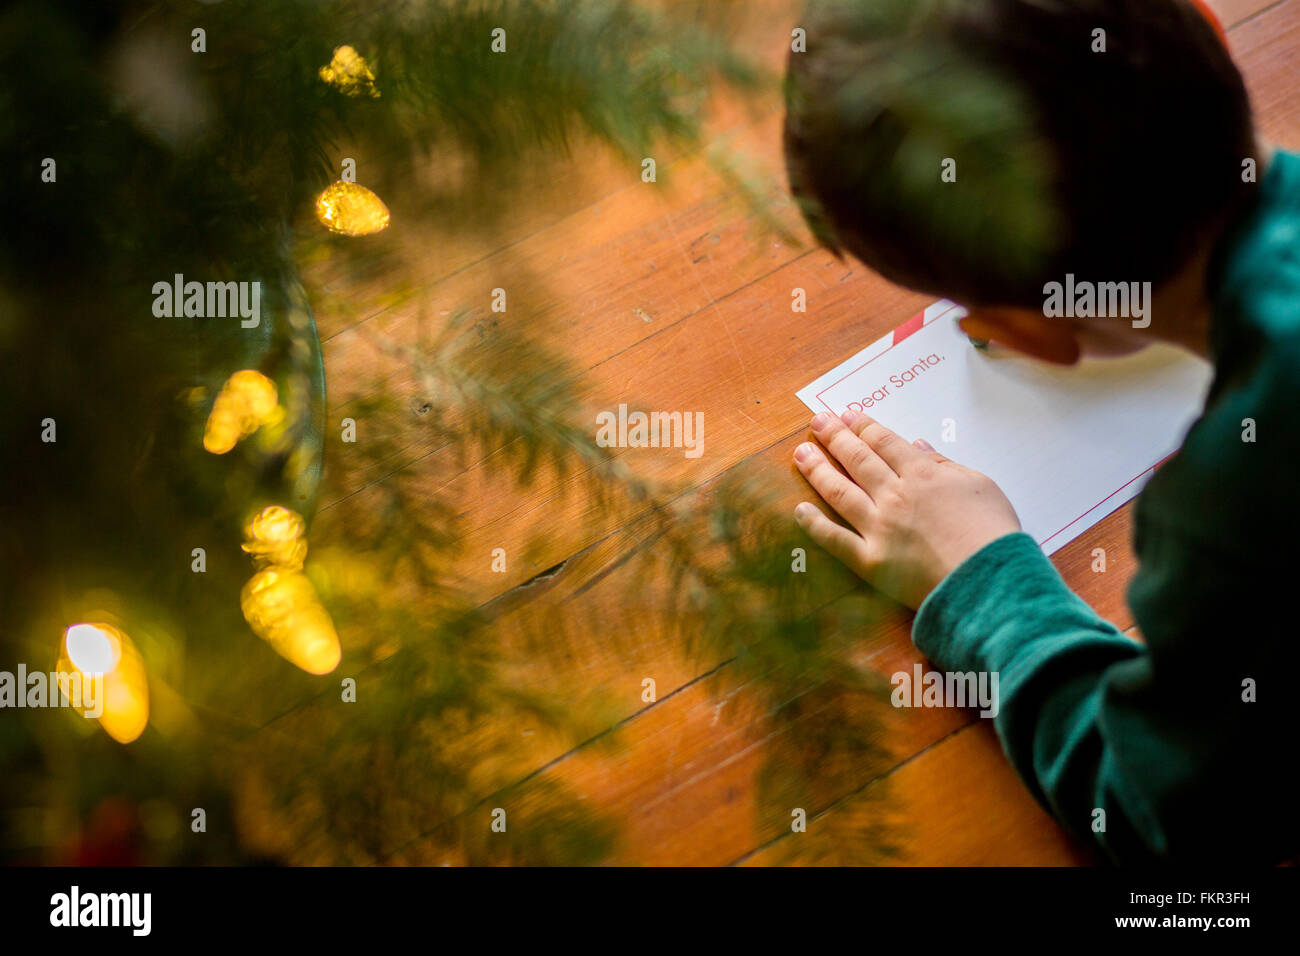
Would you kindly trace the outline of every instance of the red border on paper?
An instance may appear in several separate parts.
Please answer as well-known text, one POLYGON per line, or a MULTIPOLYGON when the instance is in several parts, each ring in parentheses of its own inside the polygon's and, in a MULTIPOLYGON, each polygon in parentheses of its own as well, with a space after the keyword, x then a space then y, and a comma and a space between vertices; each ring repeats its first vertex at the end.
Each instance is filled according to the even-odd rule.
MULTIPOLYGON (((834 413, 834 409, 821 397, 826 392, 871 363, 884 356, 906 338, 917 331, 925 325, 925 310, 922 310, 894 330, 890 347, 846 373, 839 379, 831 383, 818 392, 815 397, 822 402, 829 412, 834 413)), ((936 321, 951 312, 961 307, 955 304, 934 316, 931 322, 936 321)))
MULTIPOLYGON (((891 343, 889 347, 828 385, 816 394, 816 398, 834 415, 834 410, 822 397, 825 393, 870 364, 885 355, 907 338, 926 326, 924 309, 893 330, 891 343)), ((1164 465, 1177 451, 1164 457, 1153 465, 1147 468, 1096 503, 1049 537, 1037 543, 1040 548, 1065 531, 1136 481, 1164 465)), ((960 307, 954 305, 933 317, 935 321, 960 307)))

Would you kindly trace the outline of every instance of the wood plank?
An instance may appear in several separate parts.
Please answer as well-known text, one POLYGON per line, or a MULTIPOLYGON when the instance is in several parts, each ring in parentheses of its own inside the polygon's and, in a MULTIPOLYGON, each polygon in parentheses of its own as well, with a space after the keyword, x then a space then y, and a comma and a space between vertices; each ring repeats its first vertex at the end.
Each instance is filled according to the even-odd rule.
MULTIPOLYGON (((396 291, 407 293, 434 286, 520 242, 553 228, 575 214, 640 183, 640 157, 626 157, 591 139, 576 135, 568 150, 539 149, 514 168, 508 208, 484 206, 496 197, 492 188, 472 179, 465 161, 444 149, 431 156, 417 188, 391 178, 373 182, 366 172, 383 175, 386 157, 370 155, 367 144, 341 139, 334 153, 356 159, 362 182, 377 188, 393 210, 392 224, 382 237, 370 237, 364 243, 383 255, 390 267, 375 272, 385 261, 351 240, 334 239, 305 248, 306 277, 313 287, 318 323, 323 341, 385 313, 396 291), (422 189, 440 187, 448 191, 440 208, 422 209, 422 189), (462 190, 473 200, 467 205, 459 200, 462 190), (355 271, 340 268, 342 261, 356 265, 355 271)), ((724 24, 713 14, 713 27, 729 38, 757 72, 758 81, 752 89, 711 88, 702 109, 704 142, 738 133, 759 117, 780 111, 780 78, 787 50, 788 30, 771 30, 771 22, 794 18, 789 0, 750 0, 746 16, 724 24)), ((671 177, 673 166, 700 153, 681 142, 657 142, 652 153, 660 170, 671 177)))
MULTIPOLYGON (((502 601, 514 603, 499 623, 500 630, 522 636, 503 657, 509 664, 492 677, 521 693, 565 685, 574 713, 610 713, 618 719, 635 717, 615 740, 573 751, 573 743, 537 724, 477 728, 485 753, 494 753, 495 773, 485 775, 476 796, 484 799, 503 778, 523 779, 531 768, 556 763, 548 778, 592 800, 592 806, 655 806, 680 747, 691 753, 693 739, 710 739, 709 749, 691 757, 692 777, 676 783, 673 798, 683 809, 673 816, 681 839, 665 844, 656 819, 647 819, 624 833, 620 860, 631 861, 689 844, 716 854, 694 862, 724 863, 747 850, 739 836, 720 843, 709 814, 699 812, 719 787, 752 791, 755 778, 774 750, 801 734, 800 727, 778 728, 761 706, 754 688, 735 687, 728 667, 721 669, 721 689, 700 687, 695 678, 722 663, 715 658, 686 658, 666 608, 674 602, 632 563, 621 563, 635 542, 620 532, 567 564, 552 579, 509 593, 502 601), (706 723, 702 700, 737 698, 747 704, 741 720, 727 716, 732 732, 715 740, 716 707, 706 723), (589 767, 610 761, 610 749, 623 756, 599 799, 586 788, 589 767), (654 678, 664 699, 648 709, 638 701, 644 678, 654 678), (576 637, 559 649, 553 644, 556 633, 576 637)), ((923 660, 910 643, 910 615, 897 608, 860 638, 859 664, 887 677, 923 660)), ((897 761, 906 760, 973 718, 967 711, 917 710, 889 716, 888 744, 897 761)), ((345 717, 332 692, 273 722, 274 733, 288 739, 324 733, 345 717)), ((1122 542, 1127 532, 1121 511, 1097 527, 1099 538, 1083 537, 1059 552, 1058 563, 1068 578, 1102 579, 1086 569, 1096 540, 1122 542)), ((848 774, 826 785, 822 798, 826 806, 862 784, 881 768, 864 763, 861 778, 848 774)), ((394 841, 404 859, 414 845, 435 854, 447 851, 432 838, 410 842, 418 832, 407 829, 394 841)), ((813 550, 808 573, 833 576, 843 569, 827 556, 813 550)), ((374 699, 386 678, 380 673, 359 678, 361 698, 374 699)), ((746 815, 751 840, 763 839, 763 821, 746 815)), ((1127 554, 1120 546, 1106 575, 1120 574, 1127 554)), ((853 589, 852 577, 844 573, 832 586, 853 589)), ((787 448, 778 445, 766 454, 784 461, 787 448)), ((782 503, 790 508, 802 492, 795 487, 782 503)), ((527 798, 526 788, 501 801, 527 798)), ((801 732, 817 740, 815 723, 801 732)), ((1114 590, 1100 593, 1115 601, 1114 590)), ((1122 603, 1108 609, 1124 613, 1122 603)))
MULTIPOLYGON (((523 496, 492 482, 493 461, 447 462, 434 451, 404 470, 413 489, 466 502, 466 584, 481 599, 514 604, 506 620, 520 636, 542 631, 560 615, 594 618, 558 661, 521 653, 507 679, 521 688, 556 682, 572 690, 576 710, 595 712, 607 704, 618 731, 584 747, 540 729, 520 744, 521 728, 486 727, 479 741, 485 753, 499 753, 481 770, 484 798, 503 780, 513 781, 501 798, 529 817, 528 775, 537 770, 622 826, 616 861, 690 863, 826 861, 815 838, 792 852, 788 812, 758 807, 757 779, 765 760, 802 734, 816 734, 816 718, 776 732, 753 687, 729 679, 726 665, 709 683, 696 680, 722 662, 685 658, 668 622, 657 619, 652 586, 638 605, 626 599, 639 582, 625 556, 639 545, 632 514, 592 514, 575 481, 545 481, 523 496), (512 557, 510 575, 489 577, 487 554, 504 545, 512 557), (655 676, 661 699, 648 708, 638 700, 643 677, 655 676), (547 548, 526 557, 529 527, 547 529, 547 548), (556 577, 522 590, 522 580, 568 559, 556 577)), ((728 470, 747 468, 771 480, 784 507, 809 496, 788 457, 808 417, 792 391, 890 328, 925 301, 889 287, 858 266, 846 267, 822 253, 750 261, 738 253, 744 232, 716 193, 685 175, 681 193, 654 209, 634 187, 578 211, 488 264, 468 264, 458 276, 437 276, 450 304, 480 292, 514 261, 544 273, 570 254, 581 258, 562 280, 562 292, 532 305, 568 324, 563 339, 591 373, 585 396, 592 410, 634 397, 649 407, 705 410, 707 455, 695 465, 676 456, 623 453, 641 473, 705 492, 728 470), (669 303, 640 326, 597 321, 604 301, 669 303), (786 314, 793 283, 804 283, 817 307, 804 318, 786 314), (686 240, 698 226, 708 254, 698 257, 686 240), (566 314, 585 300, 590 316, 566 314)), ((1087 859, 1030 799, 1000 754, 987 726, 950 710, 883 713, 879 740, 900 767, 887 777, 868 767, 817 794, 809 837, 887 821, 907 863, 1081 862, 1087 859)), ((1276 138, 1296 133, 1294 61, 1297 2, 1259 12, 1260 3, 1217 3, 1231 23, 1258 13, 1231 34, 1266 131, 1276 138)), ((1130 509, 1121 509, 1054 558, 1070 586, 1122 628, 1132 625, 1122 594, 1132 571, 1130 509), (1108 571, 1091 571, 1092 547, 1106 548, 1108 571)), ((343 334, 328 358, 332 376, 362 397, 378 378, 402 374, 366 351, 358 333, 350 346, 343 334)), ((884 676, 919 659, 908 637, 908 615, 897 614, 863 639, 862 659, 884 676)), ((394 862, 458 861, 436 834, 407 839, 439 821, 422 820, 393 836, 394 862)), ((303 732, 330 718, 322 699, 292 711, 267 730, 281 734, 303 732)), ((326 510, 322 525, 363 520, 376 500, 362 493, 326 510)), ((771 119, 751 129, 753 150, 774 160, 771 119)), ((412 335, 411 315, 395 313, 378 324, 406 322, 398 337, 412 335)), ((303 861, 325 851, 307 840, 294 850, 303 861)), ((363 635, 347 633, 344 645, 365 644, 363 635)))
POLYGON ((1208 4, 1218 17, 1221 23, 1230 34, 1233 28, 1245 20, 1256 15, 1269 8, 1277 5, 1278 0, 1207 0, 1208 4))
MULTIPOLYGON (((809 415, 792 393, 807 382, 808 368, 829 367, 843 356, 845 340, 865 344, 903 320, 927 301, 924 297, 887 287, 877 278, 839 282, 847 270, 829 257, 809 254, 729 294, 724 299, 595 366, 581 383, 584 409, 576 418, 594 423, 597 410, 617 409, 620 403, 652 409, 704 413, 704 455, 691 460, 679 449, 617 449, 613 455, 644 480, 687 487, 711 479, 747 456, 806 424, 809 415), (809 316, 789 312, 792 287, 811 289, 809 316), (792 353, 802 357, 798 367, 788 360, 792 353)), ((584 471, 562 480, 543 471, 532 486, 522 490, 490 454, 462 464, 450 450, 442 448, 403 470, 398 478, 414 497, 432 501, 436 495, 458 504, 465 560, 449 570, 453 582, 485 600, 539 573, 608 533, 629 516, 596 508, 583 492, 584 471), (492 574, 490 552, 501 546, 511 558, 507 574, 492 574), (542 547, 531 551, 528 545, 539 527, 547 530, 542 547)), ((365 488, 336 516, 327 504, 318 520, 323 526, 356 520, 383 494, 382 489, 365 488)))
MULTIPOLYGON (((429 399, 413 370, 378 346, 384 340, 416 345, 422 320, 428 337, 454 312, 467 307, 481 337, 480 350, 502 349, 501 325, 516 325, 562 354, 578 374, 657 335, 714 304, 724 296, 796 259, 803 251, 772 237, 757 238, 737 203, 720 194, 723 186, 703 160, 693 159, 667 182, 626 187, 608 203, 596 204, 430 287, 420 302, 384 313, 327 341, 324 358, 331 372, 330 425, 347 416, 359 418, 357 407, 381 388, 407 404, 429 399), (506 290, 507 312, 493 314, 488 309, 495 287, 506 290)), ((371 428, 386 428, 402 452, 391 459, 355 461, 356 448, 336 447, 336 467, 322 501, 325 507, 379 476, 405 466, 438 449, 414 416, 371 428)), ((766 150, 769 182, 781 182, 771 147, 779 131, 779 116, 774 114, 758 126, 746 130, 737 149, 766 150)), ((773 194, 781 215, 793 226, 797 217, 787 196, 773 194)))
POLYGON ((1293 150, 1300 148, 1300 5, 1288 0, 1246 21, 1230 32, 1229 37, 1234 56, 1245 77, 1260 133, 1266 140, 1293 150))
MULTIPOLYGON (((1064 832, 1030 795, 1003 756, 991 724, 980 721, 953 734, 900 767, 886 779, 874 783, 809 823, 808 835, 815 837, 819 828, 844 828, 840 817, 886 814, 898 852, 892 863, 917 866, 1039 866, 1088 865, 1100 862, 1099 855, 1064 832), (888 800, 873 799, 873 789, 888 787, 888 800)), ((746 866, 798 862, 797 845, 806 835, 792 833, 740 861, 746 866)))

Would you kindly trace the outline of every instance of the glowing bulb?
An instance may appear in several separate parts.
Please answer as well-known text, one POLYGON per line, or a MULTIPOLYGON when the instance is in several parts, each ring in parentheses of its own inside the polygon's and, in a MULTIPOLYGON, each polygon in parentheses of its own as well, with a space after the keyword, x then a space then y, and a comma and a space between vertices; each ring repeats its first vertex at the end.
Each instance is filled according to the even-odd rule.
POLYGON ((257 635, 268 642, 277 653, 308 673, 323 674, 330 672, 338 665, 341 657, 341 647, 331 619, 321 604, 312 584, 301 571, 270 568, 259 572, 248 581, 241 592, 241 609, 248 623, 257 635))
POLYGON ((316 211, 319 221, 333 232, 349 236, 361 236, 380 232, 388 226, 390 218, 389 210, 380 198, 369 189, 354 182, 338 181, 326 188, 317 198, 316 211))
POLYGON ((252 556, 260 569, 241 590, 241 609, 252 630, 283 657, 309 673, 322 674, 332 671, 341 660, 341 646, 331 618, 321 603, 313 585, 301 571, 308 550, 304 535, 305 522, 298 513, 276 504, 263 509, 246 524, 243 549, 252 556))
POLYGON ((349 44, 335 48, 330 64, 320 69, 319 74, 322 80, 349 96, 357 96, 364 93, 372 97, 379 97, 380 93, 374 86, 374 76, 364 58, 349 44))
POLYGON ((65 645, 68 658, 75 668, 85 674, 108 674, 115 670, 121 658, 121 641, 100 626, 82 623, 71 626, 65 631, 65 645))
POLYGON ((286 569, 300 569, 305 561, 307 545, 303 537, 305 523, 300 515, 289 509, 276 505, 263 508, 245 527, 246 542, 241 547, 261 565, 270 565, 286 569))
POLYGON ((224 454, 232 450, 239 441, 252 434, 260 427, 276 423, 284 417, 284 412, 278 403, 278 393, 274 382, 256 370, 247 369, 236 372, 223 384, 207 420, 203 441, 205 449, 214 454, 224 454))
MULTIPOLYGON (((100 686, 102 698, 93 710, 83 696, 82 713, 98 717, 102 728, 114 739, 123 744, 131 743, 142 734, 148 723, 149 709, 148 685, 143 662, 132 641, 123 631, 107 623, 80 623, 66 628, 57 670, 60 675, 67 675, 75 671, 81 673, 84 687, 88 679, 102 674, 100 686)), ((64 676, 60 676, 60 685, 66 695, 70 691, 64 676)))

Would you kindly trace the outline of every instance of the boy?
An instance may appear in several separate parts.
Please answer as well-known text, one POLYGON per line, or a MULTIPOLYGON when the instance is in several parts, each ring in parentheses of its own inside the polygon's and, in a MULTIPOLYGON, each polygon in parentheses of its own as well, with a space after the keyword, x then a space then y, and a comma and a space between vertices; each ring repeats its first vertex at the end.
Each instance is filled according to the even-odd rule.
POLYGON ((894 282, 967 305, 966 332, 1045 360, 1072 364, 1083 354, 1117 354, 1162 339, 1213 361, 1216 375, 1204 410, 1177 453, 1156 472, 1135 507, 1135 548, 1140 564, 1127 596, 1146 645, 1131 641, 1070 592, 993 482, 857 413, 814 418, 815 438, 794 451, 797 467, 848 527, 801 502, 795 518, 815 540, 880 589, 917 610, 913 641, 941 670, 999 672, 1001 697, 996 726, 1006 754, 1040 802, 1067 827, 1117 861, 1280 861, 1300 850, 1300 814, 1295 813, 1293 711, 1284 707, 1300 658, 1290 602, 1293 549, 1299 545, 1300 409, 1300 156, 1267 150, 1255 140, 1247 94, 1211 16, 1189 0, 844 0, 814 4, 804 20, 808 52, 790 54, 785 148, 791 184, 818 239, 837 253, 844 248, 894 282), (1122 317, 1063 319, 1044 314, 1045 285, 1071 274, 1098 281, 1151 281, 1155 290, 1146 329, 1122 317))

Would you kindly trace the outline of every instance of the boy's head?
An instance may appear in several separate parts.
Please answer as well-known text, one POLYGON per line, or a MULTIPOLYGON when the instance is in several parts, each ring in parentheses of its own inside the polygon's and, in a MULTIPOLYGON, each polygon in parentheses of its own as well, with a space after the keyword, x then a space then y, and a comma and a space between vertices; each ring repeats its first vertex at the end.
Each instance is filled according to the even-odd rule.
POLYGON ((1255 139, 1247 94, 1215 23, 1194 0, 813 0, 805 15, 806 51, 789 55, 785 149, 791 186, 817 239, 837 253, 848 251, 893 282, 952 298, 989 316, 1018 316, 1021 323, 1044 319, 1045 283, 1066 281, 1168 283, 1225 227, 1249 194, 1242 161, 1254 157, 1255 139))

